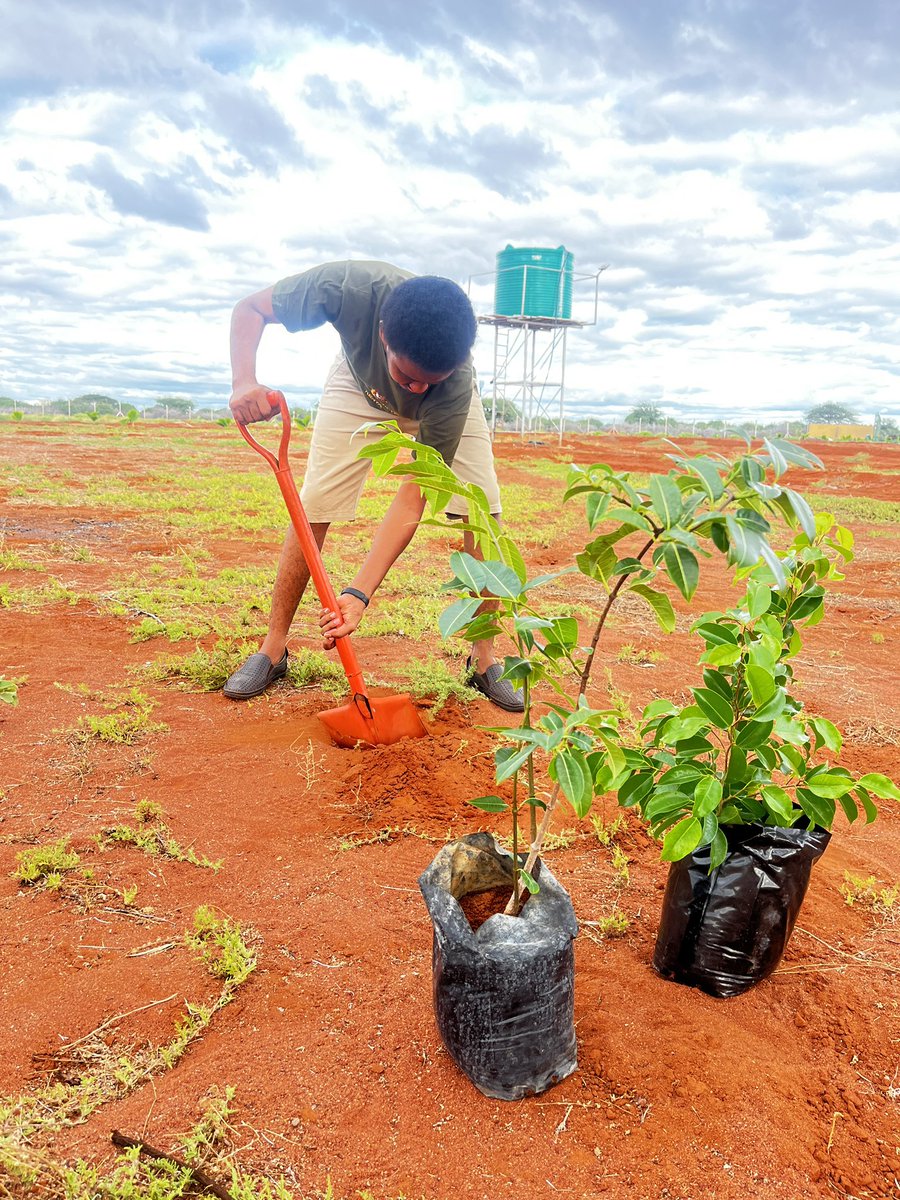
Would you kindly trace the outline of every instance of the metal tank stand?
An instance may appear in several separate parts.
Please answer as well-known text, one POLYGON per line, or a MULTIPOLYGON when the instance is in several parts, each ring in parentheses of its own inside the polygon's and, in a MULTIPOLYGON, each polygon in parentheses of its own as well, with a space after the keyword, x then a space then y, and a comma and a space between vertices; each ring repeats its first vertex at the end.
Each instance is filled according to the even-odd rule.
POLYGON ((575 277, 594 282, 593 320, 579 320, 551 317, 491 313, 477 316, 478 323, 494 328, 494 365, 492 385, 491 436, 495 436, 498 422, 507 420, 511 412, 515 411, 515 431, 524 438, 535 438, 541 434, 555 435, 561 445, 565 428, 565 380, 568 331, 596 324, 599 299, 599 277, 605 266, 594 273, 575 277))

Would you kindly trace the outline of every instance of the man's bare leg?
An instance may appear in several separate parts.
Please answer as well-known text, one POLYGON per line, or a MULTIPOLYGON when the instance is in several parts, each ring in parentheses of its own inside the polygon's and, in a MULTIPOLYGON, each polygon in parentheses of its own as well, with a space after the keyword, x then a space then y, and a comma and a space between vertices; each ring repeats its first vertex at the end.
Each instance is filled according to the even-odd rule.
MULTIPOLYGON (((260 647, 260 652, 265 653, 274 665, 283 657, 292 621, 310 578, 310 572, 302 552, 294 529, 291 525, 287 531, 280 555, 273 592, 267 635, 260 647)), ((330 523, 312 523, 311 527, 316 544, 321 551, 330 523)))
MULTIPOLYGON (((482 674, 497 661, 494 652, 494 638, 475 641, 472 643, 471 660, 472 665, 478 673, 482 674)), ((465 552, 480 560, 484 557, 476 546, 474 535, 466 529, 463 533, 463 547, 465 552)), ((497 607, 496 601, 487 599, 478 611, 485 612, 497 607)))

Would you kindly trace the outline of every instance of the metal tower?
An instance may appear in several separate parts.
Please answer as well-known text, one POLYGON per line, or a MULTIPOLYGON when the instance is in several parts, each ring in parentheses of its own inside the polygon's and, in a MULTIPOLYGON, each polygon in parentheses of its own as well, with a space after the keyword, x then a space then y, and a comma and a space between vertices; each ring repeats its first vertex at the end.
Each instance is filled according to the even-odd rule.
MULTIPOLYGON (((589 281, 594 283, 593 315, 591 320, 491 313, 476 316, 478 323, 494 328, 494 350, 492 387, 491 436, 495 435, 498 418, 502 419, 510 403, 516 408, 516 430, 522 437, 542 432, 556 433, 561 444, 565 426, 565 375, 568 331, 597 324, 599 297, 599 277, 605 266, 595 273, 574 275, 573 279, 582 283, 589 281)), ((527 271, 546 271, 548 268, 524 266, 523 277, 527 280, 527 271)), ((484 276, 490 275, 497 279, 497 272, 484 272, 484 276)), ((469 280, 470 293, 472 281, 481 276, 472 276, 469 280)))

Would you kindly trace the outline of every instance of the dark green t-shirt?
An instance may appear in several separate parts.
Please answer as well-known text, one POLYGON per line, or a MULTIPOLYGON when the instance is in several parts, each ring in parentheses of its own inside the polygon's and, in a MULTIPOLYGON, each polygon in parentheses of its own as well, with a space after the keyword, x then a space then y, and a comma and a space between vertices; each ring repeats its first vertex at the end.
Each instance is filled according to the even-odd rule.
POLYGON ((353 260, 325 264, 279 281, 273 289, 273 311, 278 322, 291 332, 312 329, 330 321, 339 334, 350 368, 369 404, 376 410, 420 421, 418 440, 438 450, 451 465, 464 427, 472 397, 475 372, 470 361, 422 395, 416 395, 399 386, 390 377, 379 331, 381 307, 390 291, 413 274, 385 263, 353 260))

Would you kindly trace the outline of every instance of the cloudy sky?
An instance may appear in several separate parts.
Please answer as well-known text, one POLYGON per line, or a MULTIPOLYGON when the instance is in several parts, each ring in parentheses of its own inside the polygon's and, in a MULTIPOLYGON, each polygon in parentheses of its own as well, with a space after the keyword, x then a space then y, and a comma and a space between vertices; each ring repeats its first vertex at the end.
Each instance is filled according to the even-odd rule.
MULTIPOLYGON (((505 246, 567 246, 577 274, 573 316, 594 321, 594 274, 602 267, 596 323, 568 334, 567 409, 615 416, 646 400, 680 416, 787 416, 829 399, 851 404, 862 418, 900 414, 900 24, 896 0, 504 0, 215 0, 0 0, 0 190, 3 324, 0 333, 0 393, 26 401, 99 391, 142 405, 168 393, 218 405, 228 398, 227 322, 236 299, 308 266, 343 257, 378 258, 470 284, 478 312, 492 311, 495 256, 505 246)), ((269 329, 261 356, 261 378, 299 399, 312 395, 337 347, 333 330, 293 335, 269 329)), ((483 328, 475 359, 484 380, 493 374, 493 332, 483 328)))

